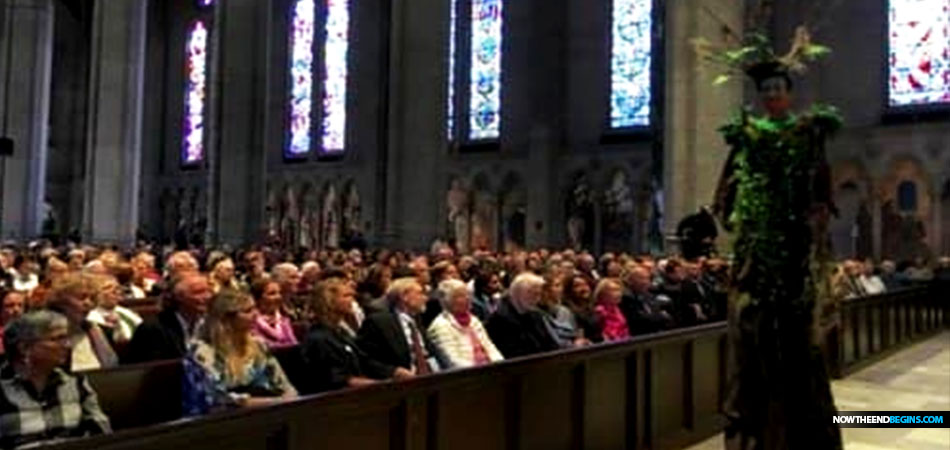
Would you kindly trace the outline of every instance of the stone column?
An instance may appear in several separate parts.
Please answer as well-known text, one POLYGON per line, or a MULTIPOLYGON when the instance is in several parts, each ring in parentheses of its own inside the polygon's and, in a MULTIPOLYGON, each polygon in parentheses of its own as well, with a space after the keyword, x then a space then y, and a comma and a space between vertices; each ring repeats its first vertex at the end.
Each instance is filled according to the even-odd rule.
POLYGON ((138 206, 141 172, 143 107, 144 101, 144 71, 146 59, 146 23, 148 0, 97 0, 94 6, 90 70, 88 131, 86 156, 87 160, 84 202, 84 234, 87 239, 96 242, 114 242, 126 245, 133 244, 138 226, 138 206))
POLYGON ((875 261, 880 261, 882 257, 882 216, 880 200, 875 189, 872 192, 871 198, 869 199, 872 218, 872 227, 873 257, 875 261))
MULTIPOLYGON (((271 10, 267 2, 252 0, 217 1, 213 37, 211 104, 218 107, 212 110, 212 122, 218 126, 209 146, 211 167, 210 229, 216 230, 215 240, 220 243, 242 244, 259 237, 264 217, 266 165, 265 151, 268 86, 267 56, 270 39, 285 39, 286 33, 282 30, 274 30, 271 10)), ((277 68, 272 71, 274 76, 284 76, 284 70, 277 68)))
POLYGON ((741 104, 744 80, 739 77, 724 85, 712 86, 718 70, 701 63, 691 44, 692 39, 702 37, 715 44, 723 42, 723 25, 727 24, 736 33, 741 33, 743 12, 742 2, 715 0, 708 3, 706 8, 698 8, 690 2, 669 2, 666 6, 666 100, 664 146, 664 233, 668 235, 675 232, 677 224, 684 216, 697 211, 700 206, 711 202, 728 150, 717 130, 741 104))
POLYGON ((438 185, 440 166, 444 167, 446 156, 446 137, 445 124, 447 64, 448 2, 440 0, 393 0, 389 41, 390 53, 389 67, 390 99, 388 115, 389 124, 387 166, 390 175, 386 181, 387 186, 385 243, 396 242, 418 248, 426 247, 444 228, 439 209, 445 207, 445 185, 438 185))
POLYGON ((8 238, 27 238, 39 235, 44 213, 45 182, 54 22, 54 9, 52 0, 0 0, 3 21, 0 33, 0 133, 13 139, 15 144, 13 156, 0 156, 0 173, 2 189, 2 213, 2 236, 8 238))

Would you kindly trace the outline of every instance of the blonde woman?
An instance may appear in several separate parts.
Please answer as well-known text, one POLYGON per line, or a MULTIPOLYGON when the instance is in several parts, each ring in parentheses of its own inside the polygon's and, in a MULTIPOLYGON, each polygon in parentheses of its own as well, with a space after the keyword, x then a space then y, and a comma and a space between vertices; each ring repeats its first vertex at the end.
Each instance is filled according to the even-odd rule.
POLYGON ((118 358, 104 331, 96 324, 88 321, 87 316, 93 307, 96 290, 96 279, 94 275, 73 272, 66 274, 56 279, 52 286, 47 300, 48 308, 64 315, 68 319, 70 340, 72 345, 69 366, 72 371, 83 371, 118 366, 118 358))
POLYGON ((96 286, 95 302, 96 306, 87 316, 88 321, 97 325, 107 332, 113 344, 125 344, 131 340, 134 330, 142 322, 142 318, 132 310, 118 305, 122 298, 122 289, 116 278, 108 275, 100 276, 95 280, 96 286))
POLYGON ((229 289, 240 289, 240 285, 235 277, 235 266, 232 259, 220 252, 216 252, 209 258, 207 267, 209 271, 209 278, 214 293, 218 293, 222 290, 229 289))
POLYGON ((472 295, 465 282, 455 279, 446 279, 438 285, 443 310, 433 321, 427 330, 427 334, 431 342, 444 356, 449 368, 470 367, 503 360, 503 357, 489 337, 480 320, 471 313, 472 295))
POLYGON ((184 398, 184 411, 188 416, 230 407, 266 405, 297 396, 297 391, 290 383, 279 363, 269 352, 266 346, 251 335, 256 315, 255 303, 249 294, 234 290, 223 290, 214 297, 204 325, 197 339, 190 342, 188 354, 185 359, 186 386, 184 398))

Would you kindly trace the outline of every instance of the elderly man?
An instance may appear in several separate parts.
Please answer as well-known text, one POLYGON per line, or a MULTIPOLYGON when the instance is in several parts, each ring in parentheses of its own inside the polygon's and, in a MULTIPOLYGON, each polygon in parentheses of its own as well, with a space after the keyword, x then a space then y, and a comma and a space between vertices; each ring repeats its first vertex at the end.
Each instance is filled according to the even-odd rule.
POLYGON ((358 333, 357 343, 372 358, 387 365, 404 368, 418 375, 425 375, 439 370, 441 365, 434 349, 420 328, 418 317, 424 310, 427 299, 421 286, 415 278, 399 278, 392 282, 386 295, 389 309, 369 315, 362 324, 358 333))
POLYGON ((175 284, 169 304, 155 317, 147 320, 138 326, 126 351, 124 362, 141 362, 166 359, 178 359, 185 355, 187 344, 196 334, 204 319, 209 302, 213 295, 209 280, 204 276, 194 271, 181 276, 175 284))
POLYGON ((663 310, 651 292, 652 282, 649 270, 632 262, 626 265, 622 276, 624 291, 620 307, 627 321, 631 334, 645 334, 670 329, 673 325, 673 318, 668 312, 663 310))
POLYGON ((503 299, 497 311, 491 315, 486 325, 489 336, 505 358, 510 358, 559 349, 559 345, 549 331, 538 309, 544 283, 544 279, 537 275, 525 272, 517 276, 511 284, 509 297, 503 299))
POLYGON ((302 278, 300 271, 295 264, 284 262, 274 266, 271 271, 271 280, 279 285, 281 294, 286 311, 291 320, 295 321, 306 320, 307 312, 303 301, 299 298, 300 286, 302 278))
POLYGON ((70 342, 67 319, 58 313, 47 311, 38 311, 26 314, 8 324, 4 332, 4 345, 8 361, 0 369, 0 448, 9 448, 69 438, 109 433, 111 429, 108 419, 99 407, 96 394, 82 375, 71 375, 60 368, 66 361, 70 352, 70 342))

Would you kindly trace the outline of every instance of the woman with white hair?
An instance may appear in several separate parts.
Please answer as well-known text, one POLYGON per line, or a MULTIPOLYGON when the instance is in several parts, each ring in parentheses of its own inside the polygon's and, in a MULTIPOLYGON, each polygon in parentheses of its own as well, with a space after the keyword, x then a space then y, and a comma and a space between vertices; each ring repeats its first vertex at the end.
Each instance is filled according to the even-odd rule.
POLYGON ((503 299, 496 312, 489 318, 486 327, 491 339, 506 358, 510 358, 559 349, 559 345, 549 332, 542 316, 538 309, 538 305, 541 299, 544 279, 536 274, 526 272, 517 276, 511 284, 508 297, 503 299))
POLYGON ((442 353, 450 368, 477 366, 503 360, 503 357, 492 342, 479 319, 471 313, 471 293, 464 282, 456 279, 448 279, 441 282, 438 287, 440 301, 442 305, 442 311, 429 326, 427 334, 434 346, 442 353))

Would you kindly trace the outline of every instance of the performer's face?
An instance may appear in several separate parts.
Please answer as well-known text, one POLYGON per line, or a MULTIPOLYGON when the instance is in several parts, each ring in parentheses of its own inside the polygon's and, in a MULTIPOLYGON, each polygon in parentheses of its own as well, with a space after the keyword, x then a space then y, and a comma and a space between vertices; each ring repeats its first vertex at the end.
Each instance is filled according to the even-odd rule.
POLYGON ((787 82, 783 77, 773 77, 764 80, 760 83, 759 90, 759 95, 766 111, 770 117, 784 117, 790 107, 790 94, 787 82))

